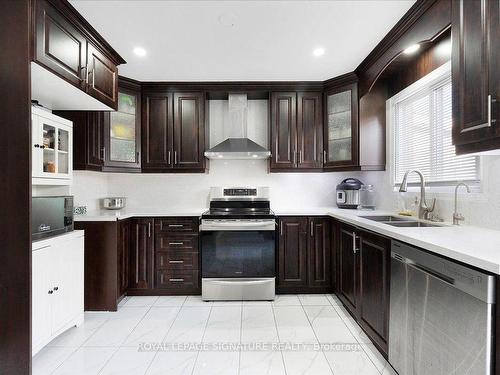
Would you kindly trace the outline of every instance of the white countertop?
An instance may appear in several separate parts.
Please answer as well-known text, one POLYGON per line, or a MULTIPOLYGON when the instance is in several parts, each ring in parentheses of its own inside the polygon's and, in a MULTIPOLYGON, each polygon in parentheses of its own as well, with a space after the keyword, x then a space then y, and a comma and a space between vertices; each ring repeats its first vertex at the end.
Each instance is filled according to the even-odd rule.
POLYGON ((157 217, 180 216, 199 216, 209 208, 179 209, 173 209, 146 208, 142 209, 133 209, 111 210, 102 210, 90 211, 84 215, 74 215, 74 222, 89 221, 113 221, 127 219, 133 217, 157 217))
POLYGON ((500 274, 500 231, 470 226, 457 226, 449 225, 441 227, 425 227, 407 228, 395 227, 359 217, 360 216, 395 214, 385 211, 344 210, 335 208, 330 210, 329 215, 345 222, 386 236, 427 250, 496 274, 500 274))
POLYGON ((73 231, 61 234, 56 236, 43 239, 32 242, 32 252, 61 242, 70 239, 79 237, 84 236, 84 230, 73 230, 73 231))
MULTIPOLYGON (((273 211, 279 216, 330 216, 348 223, 427 250, 496 274, 500 274, 500 231, 469 226, 457 226, 404 228, 396 227, 362 218, 359 216, 380 215, 394 215, 394 212, 380 211, 352 210, 340 209, 333 207, 314 207, 306 209, 296 209, 273 207, 273 211)), ((90 212, 86 215, 75 215, 74 221, 112 221, 136 217, 189 216, 200 216, 208 208, 178 209, 165 209, 153 208, 134 210, 127 209, 114 211, 104 210, 90 212)))

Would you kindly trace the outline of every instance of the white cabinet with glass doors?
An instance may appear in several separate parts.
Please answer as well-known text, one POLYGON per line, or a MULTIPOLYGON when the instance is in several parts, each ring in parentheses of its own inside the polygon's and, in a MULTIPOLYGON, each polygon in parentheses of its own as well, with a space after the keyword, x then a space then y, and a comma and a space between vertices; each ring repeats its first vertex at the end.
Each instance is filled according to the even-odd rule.
POLYGON ((73 126, 72 122, 55 115, 44 109, 32 106, 32 185, 70 185, 72 182, 73 166, 72 168, 73 144, 73 126))

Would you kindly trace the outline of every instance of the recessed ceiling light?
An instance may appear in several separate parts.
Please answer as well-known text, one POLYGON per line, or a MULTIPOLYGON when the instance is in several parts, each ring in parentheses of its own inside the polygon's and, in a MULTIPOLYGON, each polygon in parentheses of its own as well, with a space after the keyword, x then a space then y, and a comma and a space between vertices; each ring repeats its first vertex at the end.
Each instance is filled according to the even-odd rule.
POLYGON ((323 55, 324 55, 325 51, 325 49, 321 47, 319 47, 314 49, 313 54, 315 57, 319 57, 323 55))
POLYGON ((140 47, 135 47, 133 50, 134 54, 140 57, 144 57, 146 54, 146 50, 144 48, 140 47))
POLYGON ((221 25, 228 27, 234 27, 236 24, 236 15, 232 13, 228 12, 226 13, 224 13, 219 16, 218 20, 221 25))
POLYGON ((403 53, 409 55, 414 53, 420 49, 420 45, 418 44, 414 44, 412 45, 411 45, 404 50, 403 53))

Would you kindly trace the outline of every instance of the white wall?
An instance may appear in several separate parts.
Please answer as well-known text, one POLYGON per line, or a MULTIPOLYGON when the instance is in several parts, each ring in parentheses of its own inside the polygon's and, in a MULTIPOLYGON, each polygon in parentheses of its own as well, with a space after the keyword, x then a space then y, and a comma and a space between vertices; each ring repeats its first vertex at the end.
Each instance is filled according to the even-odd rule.
MULTIPOLYGON (((500 230, 500 156, 483 156, 481 159, 481 190, 468 194, 463 187, 460 188, 458 196, 458 211, 464 215, 465 219, 463 225, 471 225, 500 230)), ((398 193, 391 184, 389 172, 370 172, 370 179, 376 183, 378 203, 381 208, 392 210, 397 210, 402 206, 401 201, 405 200, 407 204, 420 194, 418 189, 412 189, 406 193, 398 193)), ((432 198, 437 198, 435 213, 446 221, 451 221, 454 210, 454 192, 451 187, 448 192, 436 192, 431 189, 427 189, 427 199, 429 203, 432 198)))
POLYGON ((356 173, 267 173, 267 160, 261 160, 218 160, 211 161, 209 174, 118 174, 108 175, 108 190, 111 195, 124 196, 128 197, 128 207, 157 207, 186 208, 207 207, 208 192, 211 186, 269 186, 271 191, 271 201, 274 209, 302 209, 310 207, 334 206, 336 185, 344 178, 351 176, 360 176, 356 173))

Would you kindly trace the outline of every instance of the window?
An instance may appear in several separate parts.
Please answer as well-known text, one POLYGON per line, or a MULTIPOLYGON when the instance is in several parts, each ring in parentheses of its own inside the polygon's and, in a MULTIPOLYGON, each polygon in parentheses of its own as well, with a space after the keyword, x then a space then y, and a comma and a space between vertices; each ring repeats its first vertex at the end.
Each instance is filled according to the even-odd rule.
MULTIPOLYGON (((450 63, 447 63, 424 77, 396 95, 388 101, 388 108, 393 131, 392 150, 392 177, 395 186, 400 184, 406 171, 412 169, 419 169, 425 176, 429 186, 446 186, 453 185, 460 181, 466 181, 470 183, 479 183, 479 157, 470 155, 456 156, 454 147, 452 143, 452 92, 450 63)), ((417 175, 412 175, 408 177, 411 184, 419 181, 417 175)))

